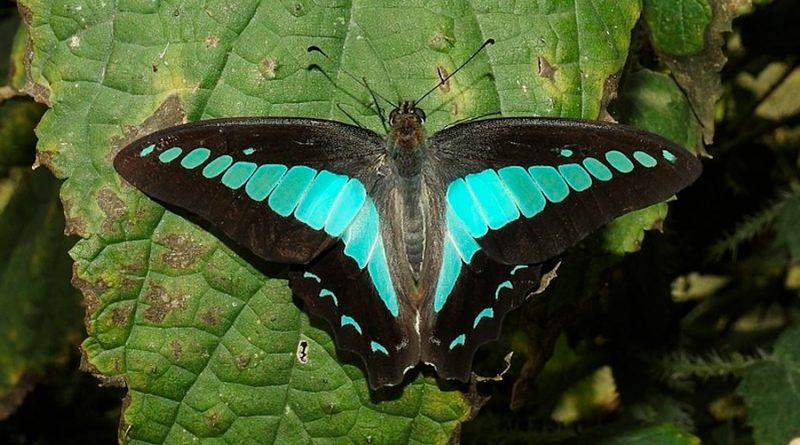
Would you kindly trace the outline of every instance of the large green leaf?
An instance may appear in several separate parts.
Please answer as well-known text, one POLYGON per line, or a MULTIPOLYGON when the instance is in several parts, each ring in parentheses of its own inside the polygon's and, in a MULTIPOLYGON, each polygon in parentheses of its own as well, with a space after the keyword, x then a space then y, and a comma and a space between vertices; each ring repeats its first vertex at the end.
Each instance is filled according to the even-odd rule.
POLYGON ((518 3, 512 10, 494 1, 448 2, 277 2, 273 1, 152 3, 133 1, 60 1, 22 0, 32 39, 29 92, 52 107, 39 126, 39 160, 66 180, 62 193, 70 232, 85 237, 71 252, 77 264, 74 281, 86 296, 89 337, 84 344, 88 365, 97 375, 129 387, 121 438, 130 443, 183 443, 198 439, 232 442, 295 442, 447 443, 473 409, 466 395, 423 377, 397 390, 369 393, 358 360, 336 352, 330 335, 296 307, 280 273, 262 274, 207 233, 163 209, 121 181, 110 166, 113 153, 138 135, 184 121, 238 115, 276 115, 347 119, 339 107, 373 129, 380 129, 379 119, 369 107, 369 93, 344 73, 365 76, 376 91, 392 99, 415 99, 438 81, 438 71, 450 72, 489 36, 498 42, 424 103, 430 132, 456 120, 493 113, 595 118, 600 115, 608 78, 620 71, 626 61, 631 31, 639 14, 639 1, 606 2, 583 0, 518 3), (305 51, 312 44, 324 48, 330 59, 305 51), (321 65, 330 78, 307 68, 312 62, 321 65), (307 357, 296 354, 299 346, 307 346, 307 357))
POLYGON ((795 326, 783 332, 776 343, 773 352, 767 359, 749 369, 746 373, 737 391, 743 397, 748 409, 748 423, 753 427, 755 443, 759 445, 783 445, 800 436, 800 387, 798 383, 800 379, 800 326, 795 326))

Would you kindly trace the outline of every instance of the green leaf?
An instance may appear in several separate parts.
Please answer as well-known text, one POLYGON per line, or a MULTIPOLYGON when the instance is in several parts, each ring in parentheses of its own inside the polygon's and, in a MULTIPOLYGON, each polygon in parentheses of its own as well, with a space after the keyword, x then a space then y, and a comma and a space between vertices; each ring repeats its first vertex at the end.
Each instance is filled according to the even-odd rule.
MULTIPOLYGON (((727 60, 722 50, 725 43, 725 34, 731 31, 731 24, 734 18, 751 5, 751 0, 718 0, 708 3, 711 7, 711 19, 704 34, 704 42, 700 51, 696 51, 691 54, 674 54, 667 51, 660 51, 656 44, 656 49, 661 60, 670 70, 673 77, 687 97, 702 129, 704 143, 709 144, 713 143, 714 129, 714 107, 722 92, 719 72, 727 60)), ((681 22, 681 18, 673 15, 670 21, 681 22)), ((661 20, 667 20, 663 15, 661 20)), ((683 4, 682 0, 677 3, 683 4)), ((665 2, 669 0, 659 0, 665 2)))
POLYGON ((343 72, 367 77, 373 89, 392 99, 415 99, 438 81, 438 71, 452 72, 489 36, 498 42, 424 102, 431 133, 454 121, 500 111, 505 115, 542 115, 596 118, 601 112, 607 79, 621 70, 628 55, 630 33, 640 12, 638 1, 604 2, 576 0, 549 4, 524 3, 511 13, 493 1, 431 2, 418 6, 386 1, 323 8, 312 2, 201 2, 167 3, 22 0, 32 42, 29 92, 52 106, 39 127, 39 160, 66 180, 62 192, 70 232, 84 237, 71 252, 76 262, 75 282, 86 297, 88 338, 84 344, 88 367, 111 382, 129 386, 129 398, 123 417, 123 440, 130 443, 185 443, 196 439, 244 442, 266 437, 275 442, 307 443, 317 441, 448 443, 472 410, 467 395, 439 386, 432 378, 420 378, 396 390, 369 393, 358 360, 335 351, 330 334, 296 307, 280 272, 261 273, 201 229, 168 212, 121 181, 110 164, 114 153, 134 137, 187 120, 246 115, 275 115, 347 119, 338 106, 372 129, 380 130, 379 120, 369 106, 370 94, 343 72), (305 51, 310 44, 322 47, 331 59, 305 51), (330 78, 306 67, 313 63, 322 66, 330 78), (308 358, 296 355, 299 345, 307 346, 308 358))
POLYGON ((643 0, 643 16, 650 31, 653 44, 657 51, 677 56, 690 55, 702 50, 705 43, 705 32, 711 20, 711 7, 706 0, 643 0))
POLYGON ((683 92, 672 78, 664 74, 651 71, 645 69, 632 73, 622 87, 618 101, 613 104, 611 111, 619 120, 649 131, 659 134, 682 146, 694 151, 701 145, 701 129, 696 120, 690 104, 683 92))
POLYGON ((698 438, 671 425, 661 425, 657 426, 645 427, 616 435, 612 438, 597 442, 597 445, 698 445, 702 442, 698 438))
POLYGON ((9 177, 0 180, 0 237, 0 301, 0 418, 6 417, 17 405, 36 380, 44 374, 47 367, 67 361, 69 348, 77 344, 81 334, 81 310, 79 296, 69 284, 71 266, 67 251, 75 241, 63 236, 64 222, 58 196, 59 182, 43 169, 34 172, 14 169, 9 177))
POLYGON ((9 86, 15 90, 20 91, 26 86, 27 76, 25 66, 25 56, 27 52, 28 34, 28 28, 25 26, 17 26, 10 51, 10 62, 8 74, 8 78, 9 86))
POLYGON ((794 438, 800 437, 800 388, 797 384, 800 379, 800 326, 795 326, 784 331, 776 342, 772 354, 759 364, 755 365, 746 372, 737 390, 738 394, 742 396, 748 409, 747 421, 754 431, 754 438, 757 445, 786 445, 794 438))

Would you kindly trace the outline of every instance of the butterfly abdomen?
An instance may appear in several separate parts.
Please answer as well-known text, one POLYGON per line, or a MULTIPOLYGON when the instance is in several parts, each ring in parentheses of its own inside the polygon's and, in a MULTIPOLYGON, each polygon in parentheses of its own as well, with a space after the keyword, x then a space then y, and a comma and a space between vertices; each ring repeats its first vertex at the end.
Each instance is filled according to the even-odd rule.
POLYGON ((415 281, 419 281, 420 271, 424 255, 425 233, 424 229, 425 223, 425 214, 422 208, 421 201, 421 179, 422 175, 417 175, 417 177, 410 180, 400 180, 400 191, 399 195, 401 200, 401 226, 403 233, 403 242, 405 246, 405 253, 415 281))

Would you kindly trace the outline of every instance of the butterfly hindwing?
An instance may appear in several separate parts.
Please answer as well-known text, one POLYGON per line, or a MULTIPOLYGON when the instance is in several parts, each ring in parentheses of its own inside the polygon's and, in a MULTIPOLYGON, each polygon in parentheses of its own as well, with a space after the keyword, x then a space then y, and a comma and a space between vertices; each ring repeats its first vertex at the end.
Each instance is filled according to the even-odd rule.
POLYGON ((529 292, 537 286, 540 280, 541 265, 504 265, 490 259, 482 252, 477 252, 469 265, 463 264, 457 254, 445 253, 443 267, 458 269, 451 272, 453 286, 448 299, 434 302, 434 311, 429 313, 425 325, 429 327, 426 333, 427 341, 422 343, 422 361, 433 365, 439 375, 445 378, 468 381, 475 352, 480 345, 498 338, 503 321, 507 313, 522 304, 529 292))
POLYGON ((341 348, 356 353, 364 361, 369 383, 373 389, 402 382, 405 371, 419 363, 419 346, 418 335, 414 330, 409 311, 399 310, 393 316, 393 308, 380 302, 369 304, 378 300, 368 272, 359 268, 355 261, 344 253, 344 244, 340 242, 306 267, 293 269, 290 275, 293 291, 303 299, 310 312, 327 320, 335 335, 337 345, 341 348))

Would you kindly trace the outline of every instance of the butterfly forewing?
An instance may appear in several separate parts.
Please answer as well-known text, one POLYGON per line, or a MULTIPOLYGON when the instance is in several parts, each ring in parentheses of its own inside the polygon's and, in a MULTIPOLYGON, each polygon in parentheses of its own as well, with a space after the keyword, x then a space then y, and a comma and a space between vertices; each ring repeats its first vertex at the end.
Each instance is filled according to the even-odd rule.
POLYGON ((622 214, 666 199, 694 181, 700 173, 701 165, 695 157, 679 146, 657 135, 621 125, 562 119, 507 118, 482 121, 458 126, 436 133, 429 141, 430 151, 436 153, 435 173, 445 188, 446 212, 451 212, 449 233, 465 232, 494 260, 510 265, 539 263, 561 253, 594 230, 622 214))

